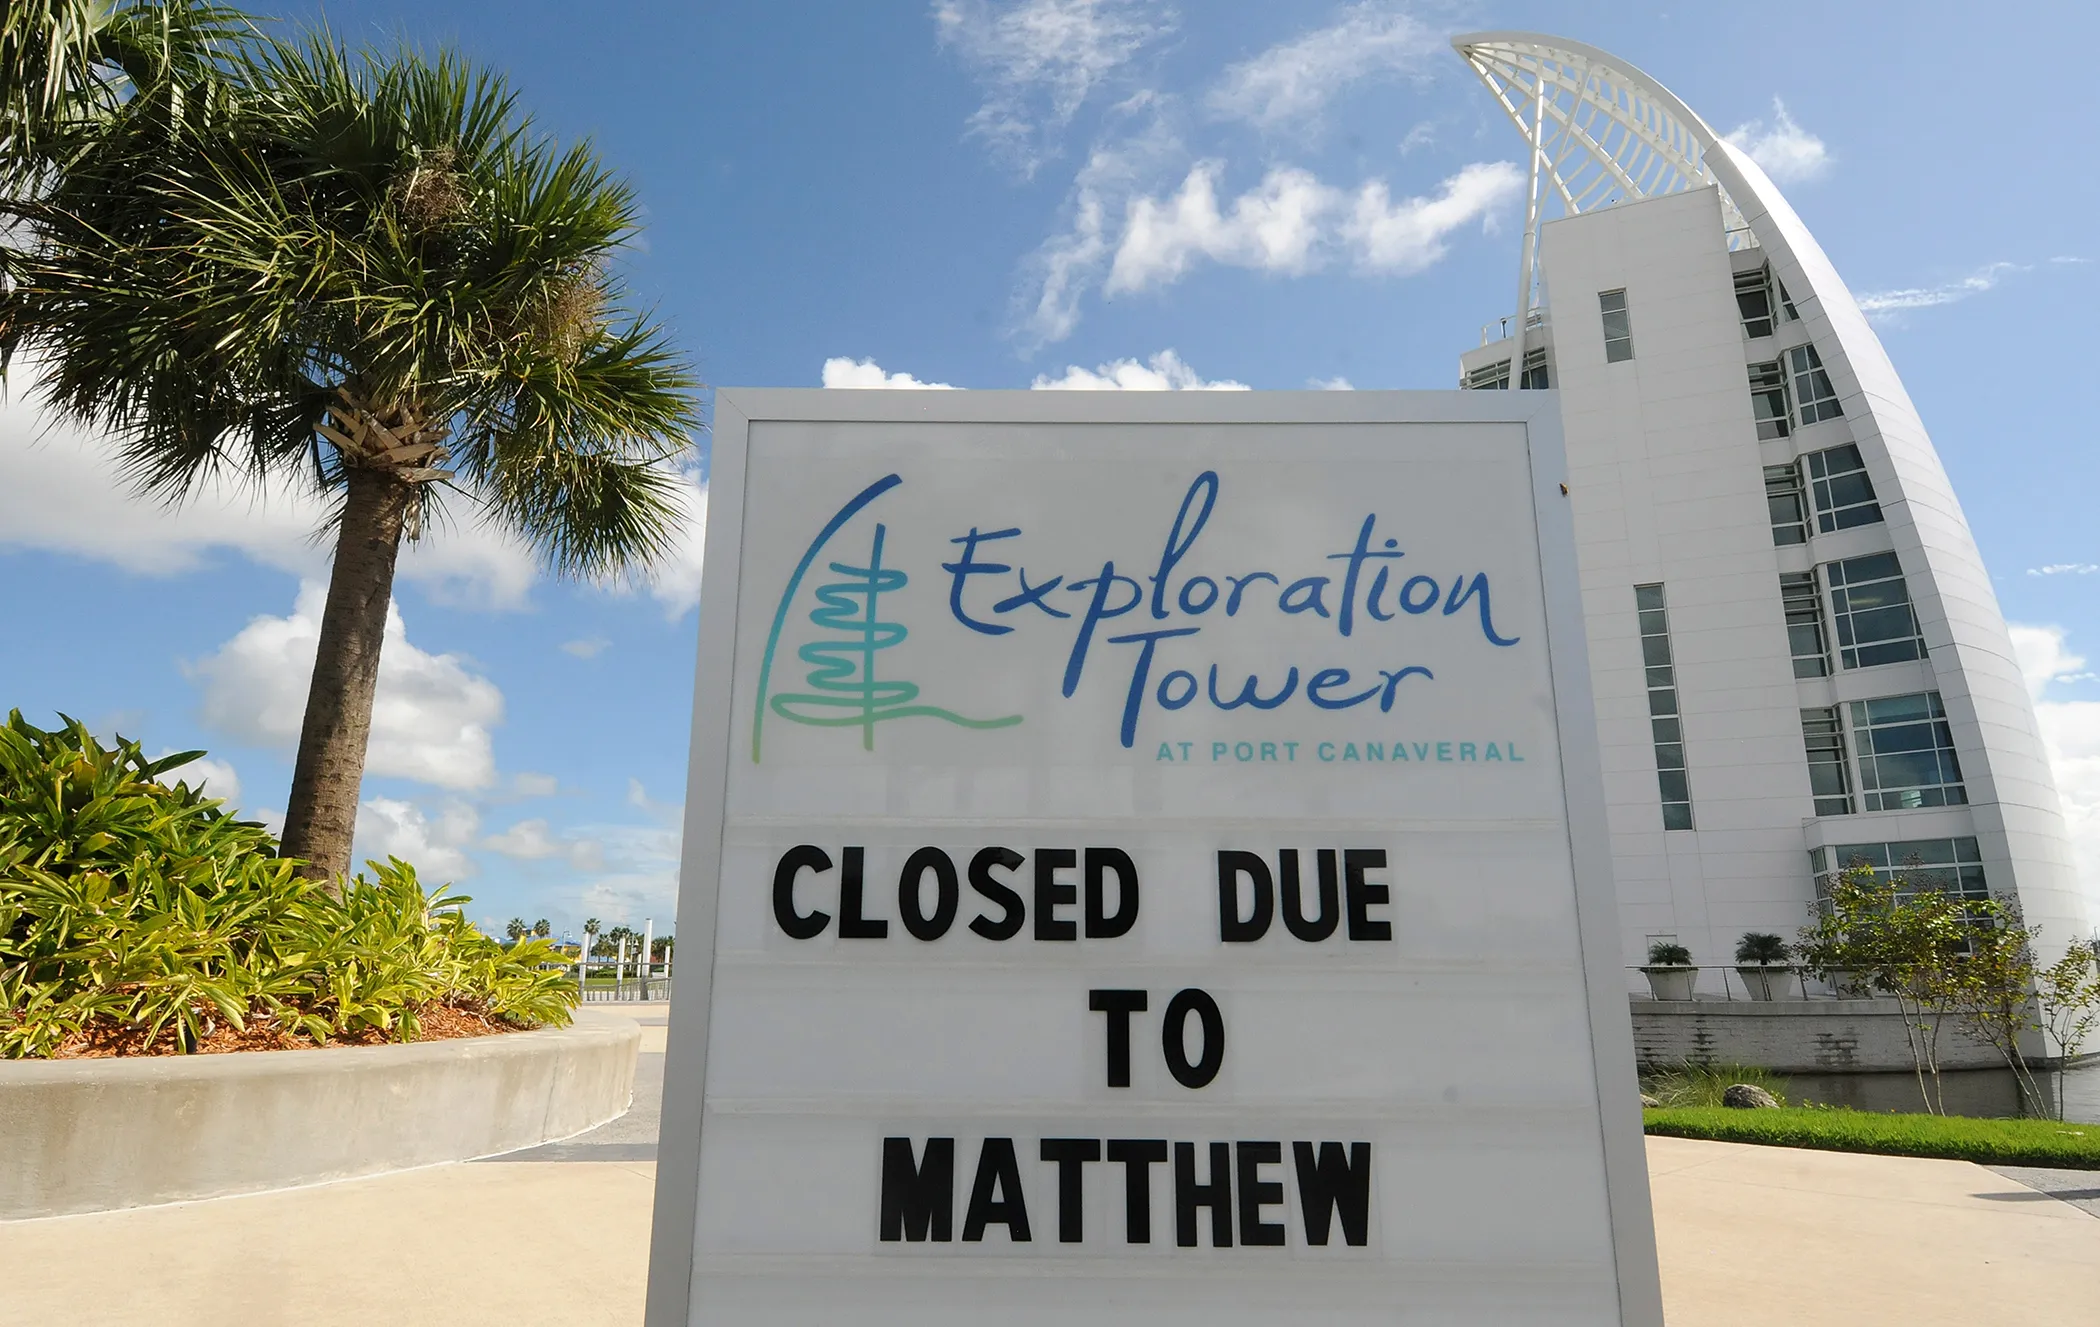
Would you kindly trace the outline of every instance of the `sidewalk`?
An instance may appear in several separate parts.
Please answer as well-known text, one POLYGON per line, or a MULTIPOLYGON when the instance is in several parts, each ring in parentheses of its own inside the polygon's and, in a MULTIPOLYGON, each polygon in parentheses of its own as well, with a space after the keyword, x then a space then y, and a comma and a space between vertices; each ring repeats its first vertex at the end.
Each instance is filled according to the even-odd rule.
MULTIPOLYGON (((0 1226, 0 1316, 7 1321, 149 1327, 245 1327, 249 1324, 430 1324, 556 1320, 574 1327, 636 1327, 643 1305, 665 1015, 661 1006, 624 1006, 645 1025, 634 1110, 581 1138, 497 1159, 273 1194, 0 1226)), ((1859 1156, 1657 1138, 1647 1142, 1670 1327, 1736 1327, 1750 1321, 1813 1327, 1902 1322, 1910 1327, 2088 1320, 2100 1302, 2100 1210, 2100 1177, 2024 1172, 2012 1178, 1968 1163, 1859 1156), (2063 1202, 2021 1180, 2070 1194, 2063 1202)))

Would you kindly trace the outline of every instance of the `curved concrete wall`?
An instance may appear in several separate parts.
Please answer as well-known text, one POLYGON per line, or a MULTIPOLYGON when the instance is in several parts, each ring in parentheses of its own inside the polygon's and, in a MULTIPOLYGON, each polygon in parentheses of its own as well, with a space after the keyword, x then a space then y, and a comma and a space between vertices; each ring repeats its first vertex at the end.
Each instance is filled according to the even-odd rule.
POLYGON ((401 1045, 195 1056, 55 1061, 0 1061, 0 1221, 83 1213, 299 1186, 502 1153, 578 1134, 621 1114, 630 1102, 640 1027, 631 1020, 586 1008, 569 1028, 401 1045))
POLYGON ((2031 699, 1985 566, 1943 465, 1885 349, 1825 253, 1765 173, 1735 146, 1716 136, 1706 149, 1705 163, 1730 194, 1789 292, 1841 399, 1849 434, 1866 462, 1919 616, 1936 685, 1947 708, 1988 878, 1994 889, 2014 888, 2029 921, 2046 927, 2041 942, 2053 952, 2092 932, 2057 793, 2031 699))

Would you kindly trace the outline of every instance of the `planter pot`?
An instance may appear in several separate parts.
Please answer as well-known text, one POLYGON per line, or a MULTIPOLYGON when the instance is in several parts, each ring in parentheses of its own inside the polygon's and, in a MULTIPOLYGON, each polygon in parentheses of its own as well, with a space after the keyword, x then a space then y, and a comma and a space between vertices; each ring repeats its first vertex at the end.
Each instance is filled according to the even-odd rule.
POLYGON ((1736 970, 1754 1001, 1768 1001, 1789 999, 1794 997, 1794 970, 1789 964, 1747 964, 1737 966, 1736 970))
POLYGON ((1646 966, 1641 969, 1646 976, 1655 999, 1661 1001, 1688 1001, 1692 999, 1698 971, 1697 966, 1679 965, 1646 966))

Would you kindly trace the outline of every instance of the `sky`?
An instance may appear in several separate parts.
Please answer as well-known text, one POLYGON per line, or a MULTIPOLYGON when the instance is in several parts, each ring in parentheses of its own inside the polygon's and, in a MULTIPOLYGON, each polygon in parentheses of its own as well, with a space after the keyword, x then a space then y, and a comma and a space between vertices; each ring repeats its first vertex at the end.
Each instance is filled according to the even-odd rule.
MULTIPOLYGON (((1332 389, 1452 387, 1460 353, 1513 302, 1521 221, 1521 139, 1447 43, 1457 31, 1542 30, 1606 48, 1660 80, 1765 164, 1871 314, 1952 475, 2022 653, 2089 883, 2100 882, 2100 535, 2087 515, 2100 475, 2090 416, 2100 181, 2049 127, 2088 122, 2082 83, 2034 75, 2032 33, 2070 50, 2100 35, 2100 9, 2029 5, 2017 26, 1962 4, 1768 3, 1756 6, 1249 0, 842 0, 706 5, 558 0, 371 0, 270 9, 289 28, 324 22, 352 42, 454 49, 508 74, 545 133, 590 142, 638 189, 646 222, 623 273, 708 383, 725 385, 1332 389)), ((613 585, 563 584, 477 525, 469 506, 406 555, 383 661, 357 855, 399 854, 472 897, 475 920, 672 924, 707 475, 702 435, 685 474, 687 538, 654 576, 613 585)), ((126 495, 94 438, 50 424, 18 371, 0 417, 0 701, 47 725, 62 711, 161 752, 208 749, 194 773, 248 815, 274 822, 284 805, 328 562, 308 495, 212 490, 169 512, 126 495)))

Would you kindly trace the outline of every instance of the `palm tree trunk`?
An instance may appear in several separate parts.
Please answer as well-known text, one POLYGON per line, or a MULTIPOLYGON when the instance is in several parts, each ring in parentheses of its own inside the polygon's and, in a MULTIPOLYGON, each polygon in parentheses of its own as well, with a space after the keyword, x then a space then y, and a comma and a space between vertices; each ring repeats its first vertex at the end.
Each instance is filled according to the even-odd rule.
POLYGON ((347 468, 347 489, 286 816, 281 853, 306 861, 302 874, 337 883, 350 871, 353 836, 385 628, 399 548, 413 502, 415 485, 386 470, 354 465, 347 468))

